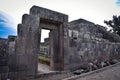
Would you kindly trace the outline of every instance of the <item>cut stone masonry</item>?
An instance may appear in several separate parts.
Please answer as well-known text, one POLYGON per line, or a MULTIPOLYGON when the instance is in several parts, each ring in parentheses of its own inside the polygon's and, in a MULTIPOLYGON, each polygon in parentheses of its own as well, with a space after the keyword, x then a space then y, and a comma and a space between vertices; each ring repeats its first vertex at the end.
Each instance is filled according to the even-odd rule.
MULTIPOLYGON (((68 15, 64 14, 37 6, 33 6, 30 10, 30 14, 24 14, 22 18, 22 23, 18 25, 18 37, 12 36, 7 37, 9 38, 7 42, 8 46, 5 41, 5 45, 9 47, 5 48, 7 49, 5 53, 9 53, 8 55, 9 59, 8 64, 4 65, 7 66, 9 70, 6 69, 8 74, 6 76, 13 80, 17 77, 18 79, 24 77, 34 77, 38 76, 38 68, 37 70, 38 62, 38 57, 40 50, 41 29, 46 29, 50 30, 49 37, 49 45, 50 51, 49 51, 51 59, 50 60, 50 66, 52 70, 57 71, 66 71, 75 70, 80 68, 84 68, 88 69, 90 63, 92 63, 98 66, 98 68, 101 64, 103 62, 115 60, 118 61, 120 60, 120 37, 116 34, 108 32, 106 28, 83 19, 73 20, 75 21, 68 22, 68 15)), ((1 39, 0 43, 2 43, 1 39)), ((1 57, 0 60, 1 62, 1 57)))

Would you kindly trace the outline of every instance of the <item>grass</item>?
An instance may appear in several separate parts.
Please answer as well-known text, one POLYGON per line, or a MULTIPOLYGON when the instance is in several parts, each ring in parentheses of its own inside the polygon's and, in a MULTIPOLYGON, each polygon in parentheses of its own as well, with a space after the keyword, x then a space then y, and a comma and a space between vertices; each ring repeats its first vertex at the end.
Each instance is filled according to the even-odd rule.
POLYGON ((45 64, 50 65, 50 59, 46 57, 42 56, 39 56, 39 62, 45 64))

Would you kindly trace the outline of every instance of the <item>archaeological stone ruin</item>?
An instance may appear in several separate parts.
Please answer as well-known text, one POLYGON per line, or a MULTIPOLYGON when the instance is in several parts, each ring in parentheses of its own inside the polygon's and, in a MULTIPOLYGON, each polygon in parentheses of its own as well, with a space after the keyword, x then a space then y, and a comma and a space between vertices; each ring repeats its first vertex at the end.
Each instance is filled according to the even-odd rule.
MULTIPOLYGON (((46 44, 45 43, 40 46, 41 34, 41 30, 44 29, 50 30, 49 35, 49 41, 47 44, 49 43, 49 48, 48 50, 50 58, 50 70, 54 71, 53 73, 48 75, 49 76, 54 76, 53 79, 49 78, 50 79, 40 79, 42 80, 55 80, 65 78, 75 74, 70 72, 76 70, 81 69, 85 69, 86 71, 90 71, 98 69, 107 65, 116 63, 120 61, 120 38, 117 34, 109 32, 106 28, 100 25, 95 24, 89 21, 82 19, 75 20, 70 22, 68 22, 68 15, 37 6, 33 6, 30 10, 29 14, 24 14, 22 17, 22 21, 18 26, 17 31, 18 35, 16 36, 9 36, 8 39, 4 39, 0 38, 0 76, 1 80, 5 80, 8 78, 11 80, 24 80, 22 79, 27 80, 26 77, 33 78, 39 77, 39 75, 46 76, 44 75, 39 73, 38 70, 38 55, 42 54, 42 51, 45 52, 42 49, 42 46, 46 46, 46 44), (60 76, 55 78, 56 74, 60 76)), ((69 79, 71 80, 75 80, 77 79, 69 79)), ((115 79, 118 80, 120 79, 115 79)))

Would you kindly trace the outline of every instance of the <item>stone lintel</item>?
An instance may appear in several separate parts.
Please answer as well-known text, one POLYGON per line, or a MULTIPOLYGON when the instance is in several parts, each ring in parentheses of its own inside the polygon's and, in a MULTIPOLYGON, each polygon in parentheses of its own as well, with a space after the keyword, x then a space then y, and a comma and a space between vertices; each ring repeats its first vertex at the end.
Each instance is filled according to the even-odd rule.
POLYGON ((64 14, 54 11, 44 8, 36 6, 33 6, 30 10, 30 14, 32 15, 36 15, 43 19, 56 21, 61 22, 68 22, 68 15, 64 14))

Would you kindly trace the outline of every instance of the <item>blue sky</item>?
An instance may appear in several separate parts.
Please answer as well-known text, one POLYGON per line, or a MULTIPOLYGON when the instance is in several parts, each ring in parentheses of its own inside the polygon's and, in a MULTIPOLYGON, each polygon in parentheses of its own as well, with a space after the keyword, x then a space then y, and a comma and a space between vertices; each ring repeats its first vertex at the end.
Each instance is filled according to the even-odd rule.
POLYGON ((10 35, 16 35, 16 29, 13 28, 15 25, 13 20, 12 17, 1 11, 0 12, 0 37, 3 38, 7 38, 9 34, 10 35))
MULTIPOLYGON (((40 6, 46 8, 63 13, 69 15, 69 21, 75 20, 81 18, 82 18, 95 23, 95 24, 99 24, 105 26, 107 26, 104 24, 104 20, 108 20, 112 19, 112 16, 115 15, 120 15, 120 0, 12 0, 13 3, 11 5, 11 0, 0 0, 0 37, 7 37, 8 34, 13 35, 11 34, 16 35, 17 28, 17 24, 21 23, 21 21, 22 15, 26 13, 29 14, 29 9, 34 5, 40 6)), ((48 37, 48 32, 44 31, 42 32, 44 33, 43 37, 48 37)))
POLYGON ((119 6, 120 6, 120 0, 117 0, 116 4, 119 6))

